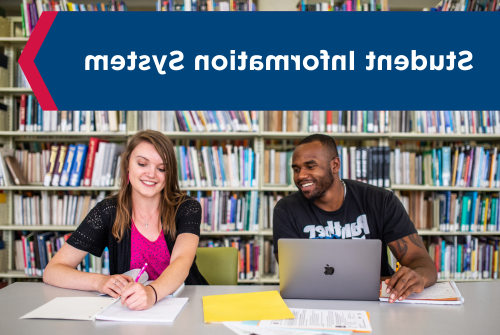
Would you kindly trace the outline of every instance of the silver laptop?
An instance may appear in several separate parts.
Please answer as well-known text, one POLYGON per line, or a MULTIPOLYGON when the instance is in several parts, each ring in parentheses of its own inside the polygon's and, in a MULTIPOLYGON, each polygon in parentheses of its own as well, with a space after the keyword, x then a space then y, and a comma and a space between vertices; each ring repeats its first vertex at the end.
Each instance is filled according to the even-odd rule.
POLYGON ((281 297, 291 299, 323 299, 346 300, 378 300, 380 287, 381 252, 382 242, 376 239, 370 240, 360 239, 356 240, 308 239, 278 239, 279 261, 280 289, 281 297))

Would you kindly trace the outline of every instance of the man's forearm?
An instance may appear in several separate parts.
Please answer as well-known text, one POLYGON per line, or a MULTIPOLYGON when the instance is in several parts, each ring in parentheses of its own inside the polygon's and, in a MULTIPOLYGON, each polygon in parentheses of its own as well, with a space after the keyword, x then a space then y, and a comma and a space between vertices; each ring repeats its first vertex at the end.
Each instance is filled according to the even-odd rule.
POLYGON ((425 282, 424 287, 428 287, 434 285, 437 280, 437 275, 434 263, 426 258, 418 258, 406 266, 413 270, 418 274, 423 277, 425 282))

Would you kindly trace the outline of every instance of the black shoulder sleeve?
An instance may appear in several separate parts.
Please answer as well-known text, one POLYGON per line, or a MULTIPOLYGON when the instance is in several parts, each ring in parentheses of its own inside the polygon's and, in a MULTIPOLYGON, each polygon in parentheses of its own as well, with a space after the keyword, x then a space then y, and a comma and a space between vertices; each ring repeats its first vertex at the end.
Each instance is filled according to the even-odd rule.
POLYGON ((100 257, 108 243, 108 235, 110 231, 110 226, 114 224, 114 219, 116 216, 116 200, 112 198, 107 198, 95 205, 95 206, 88 214, 76 230, 67 241, 68 244, 80 250, 88 252, 95 256, 100 257))
POLYGON ((177 235, 184 233, 190 233, 195 235, 200 236, 200 231, 202 212, 201 206, 199 202, 195 199, 191 198, 187 198, 182 204, 180 204, 176 214, 176 220, 177 235))

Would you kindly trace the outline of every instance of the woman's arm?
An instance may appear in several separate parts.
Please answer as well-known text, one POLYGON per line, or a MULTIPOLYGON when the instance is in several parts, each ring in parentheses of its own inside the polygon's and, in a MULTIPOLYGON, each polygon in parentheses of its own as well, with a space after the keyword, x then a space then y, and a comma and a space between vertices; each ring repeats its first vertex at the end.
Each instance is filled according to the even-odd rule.
POLYGON ((65 243, 48 264, 45 269, 43 275, 43 281, 48 284, 59 287, 73 289, 88 291, 97 291, 108 294, 115 298, 119 296, 123 287, 131 281, 133 281, 131 277, 122 275, 108 276, 100 274, 88 273, 76 270, 76 268, 87 254, 87 252, 75 248, 67 243, 65 243))
POLYGON ((155 302, 155 296, 154 289, 156 292, 158 301, 171 294, 184 282, 188 275, 194 260, 199 241, 199 236, 189 233, 178 234, 172 253, 170 264, 156 280, 151 284, 154 288, 135 283, 130 284, 124 288, 122 296, 122 303, 133 310, 139 310, 151 308, 155 302))

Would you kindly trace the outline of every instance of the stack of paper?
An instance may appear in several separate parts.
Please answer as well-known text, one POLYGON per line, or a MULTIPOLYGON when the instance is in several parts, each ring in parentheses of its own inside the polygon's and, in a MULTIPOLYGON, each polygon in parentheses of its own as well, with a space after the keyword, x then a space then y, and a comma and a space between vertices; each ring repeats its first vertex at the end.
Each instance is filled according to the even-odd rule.
MULTIPOLYGON (((462 304, 464 300, 454 282, 450 281, 451 282, 442 282, 434 284, 434 285, 424 289, 421 293, 413 293, 404 300, 402 301, 396 300, 397 303, 429 304, 462 304)), ((387 285, 383 282, 382 282, 379 300, 382 301, 388 301, 391 293, 386 293, 387 285)))
POLYGON ((267 291, 261 292, 207 296, 203 297, 204 320, 206 323, 236 321, 268 320, 281 319, 293 319, 294 316, 281 297, 278 291, 267 291))

